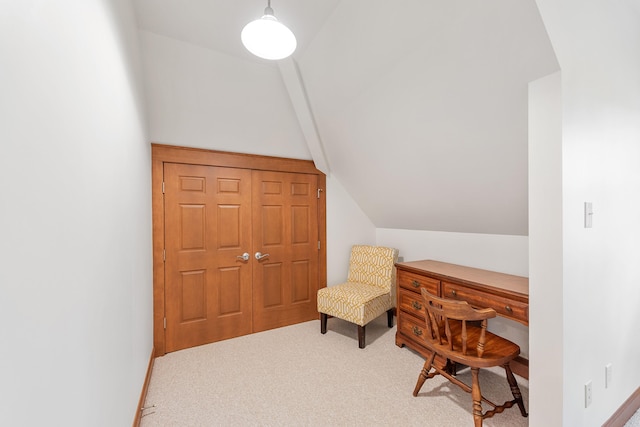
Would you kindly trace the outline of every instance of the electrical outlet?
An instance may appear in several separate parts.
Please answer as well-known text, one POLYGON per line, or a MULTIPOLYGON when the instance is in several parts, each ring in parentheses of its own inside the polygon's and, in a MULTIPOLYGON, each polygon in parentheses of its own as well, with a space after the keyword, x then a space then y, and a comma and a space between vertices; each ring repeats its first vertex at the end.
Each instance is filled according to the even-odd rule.
POLYGON ((610 363, 605 366, 605 388, 606 388, 610 387, 612 380, 612 364, 610 363))
POLYGON ((592 381, 587 381, 589 382, 585 383, 584 389, 585 397, 585 408, 589 407, 591 405, 592 401, 592 381))

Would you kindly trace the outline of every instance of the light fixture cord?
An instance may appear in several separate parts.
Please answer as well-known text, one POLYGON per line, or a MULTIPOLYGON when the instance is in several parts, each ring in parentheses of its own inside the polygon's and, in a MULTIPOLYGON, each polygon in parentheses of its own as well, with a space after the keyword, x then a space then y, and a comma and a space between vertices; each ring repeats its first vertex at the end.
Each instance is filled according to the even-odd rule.
POLYGON ((265 9, 264 14, 267 15, 274 16, 274 12, 272 8, 271 7, 271 0, 267 0, 268 2, 268 4, 266 8, 265 9))

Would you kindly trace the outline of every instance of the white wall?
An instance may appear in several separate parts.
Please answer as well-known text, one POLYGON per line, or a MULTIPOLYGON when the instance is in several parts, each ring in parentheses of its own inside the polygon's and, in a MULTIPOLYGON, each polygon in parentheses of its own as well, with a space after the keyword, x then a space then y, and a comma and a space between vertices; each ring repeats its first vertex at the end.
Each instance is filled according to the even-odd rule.
POLYGON ((376 245, 376 229, 371 221, 347 192, 335 176, 327 176, 327 285, 330 286, 342 283, 346 280, 348 271, 351 246, 357 244, 376 245))
POLYGON ((378 228, 376 234, 377 244, 394 246, 400 249, 400 255, 404 261, 412 261, 424 259, 432 259, 510 274, 522 276, 528 276, 528 238, 524 236, 494 235, 467 233, 453 233, 430 231, 391 229, 378 228))
POLYGON ((144 63, 144 77, 148 110, 150 140, 160 143, 226 151, 303 159, 311 158, 279 70, 275 65, 268 65, 261 61, 250 61, 145 31, 140 31, 141 45, 144 63))
POLYGON ((41 1, 0 1, 0 142, 2 150, 0 157, 0 262, 0 425, 124 426, 132 423, 152 348, 152 286, 150 182, 150 151, 146 138, 142 99, 138 83, 137 34, 131 3, 125 0, 41 1))
POLYGON ((381 0, 341 1, 306 50, 299 52, 298 61, 318 130, 325 144, 325 152, 332 171, 377 227, 527 236, 527 85, 529 81, 556 71, 558 66, 534 0, 458 0, 436 1, 410 0, 391 3, 381 0))
MULTIPOLYGON (((376 241, 378 245, 394 247, 399 248, 402 261, 413 261, 425 259, 430 259, 458 264, 510 274, 528 276, 528 238, 524 236, 492 235, 468 233, 453 233, 430 231, 387 229, 378 228, 376 232, 376 241)), ((528 358, 529 350, 528 328, 517 322, 497 317, 490 322, 489 329, 516 342, 521 348, 521 356, 528 358)))
MULTIPOLYGON (((563 426, 600 426, 637 389, 640 382, 640 341, 638 337, 640 318, 638 303, 640 299, 640 224, 638 220, 640 177, 638 162, 640 158, 640 4, 629 1, 581 0, 537 0, 562 70, 562 110, 563 232, 563 387, 563 426), (583 202, 593 202, 593 228, 585 229, 583 225, 583 202), (584 383, 593 382, 593 404, 586 409, 584 403, 584 383), (604 369, 607 363, 613 363, 613 383, 606 389, 604 369)), ((551 315, 558 316, 557 309, 551 315)))
POLYGON ((558 72, 529 84, 529 253, 530 319, 529 333, 531 346, 530 361, 529 422, 533 426, 561 426, 563 406, 563 327, 562 236, 562 125, 561 74, 558 72))

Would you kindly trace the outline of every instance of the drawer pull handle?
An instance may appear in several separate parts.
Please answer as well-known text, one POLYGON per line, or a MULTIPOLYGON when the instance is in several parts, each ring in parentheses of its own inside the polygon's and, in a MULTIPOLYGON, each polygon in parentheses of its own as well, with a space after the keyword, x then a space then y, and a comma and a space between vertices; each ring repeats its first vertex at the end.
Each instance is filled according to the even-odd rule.
POLYGON ((414 301, 413 300, 412 305, 415 309, 420 310, 422 307, 422 305, 416 301, 414 301))
POLYGON ((513 313, 513 309, 508 305, 506 307, 505 305, 505 310, 509 313, 513 313))
POLYGON ((413 330, 414 335, 419 336, 423 335, 422 334, 422 330, 416 326, 415 327, 414 325, 413 330))
POLYGON ((452 290, 451 293, 453 297, 457 297, 457 292, 456 290, 452 290))
POLYGON ((416 288, 420 287, 420 283, 418 281, 414 280, 413 280, 411 284, 412 284, 412 286, 416 288))

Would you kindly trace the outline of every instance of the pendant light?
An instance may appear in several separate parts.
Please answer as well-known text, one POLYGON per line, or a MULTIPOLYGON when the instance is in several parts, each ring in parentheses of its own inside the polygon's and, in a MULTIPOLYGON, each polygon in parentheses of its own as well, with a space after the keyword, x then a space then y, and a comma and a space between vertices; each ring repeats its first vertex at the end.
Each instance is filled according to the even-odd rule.
POLYGON ((262 17, 247 24, 243 29, 241 33, 241 39, 244 46, 253 54, 264 59, 275 60, 286 58, 295 51, 297 44, 295 36, 290 29, 281 23, 275 18, 273 10, 270 5, 271 0, 269 0, 262 17))

